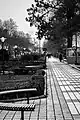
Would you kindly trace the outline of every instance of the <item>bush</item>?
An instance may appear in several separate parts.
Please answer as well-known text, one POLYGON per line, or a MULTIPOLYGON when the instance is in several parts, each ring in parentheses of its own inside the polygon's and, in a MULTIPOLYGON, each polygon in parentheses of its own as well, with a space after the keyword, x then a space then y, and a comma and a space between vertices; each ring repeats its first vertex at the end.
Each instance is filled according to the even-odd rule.
POLYGON ((43 76, 44 75, 33 75, 31 79, 31 84, 30 82, 31 86, 32 87, 37 89, 37 95, 41 95, 44 94, 44 90, 45 80, 43 76))
POLYGON ((38 75, 43 75, 44 76, 45 75, 45 71, 41 69, 40 69, 38 70, 37 70, 35 74, 38 75))
POLYGON ((5 49, 2 50, 1 48, 0 53, 0 62, 1 60, 2 62, 4 57, 4 61, 7 61, 9 60, 9 54, 7 50, 5 49), (4 55, 5 56, 3 56, 3 55, 4 55))
POLYGON ((19 69, 15 69, 13 70, 15 75, 27 75, 28 74, 28 70, 26 70, 23 68, 17 68, 19 69))
POLYGON ((31 53, 33 54, 28 54, 24 55, 21 57, 21 61, 44 61, 45 59, 44 60, 44 55, 41 55, 34 53, 35 54, 31 53))
POLYGON ((24 61, 31 61, 32 59, 32 55, 30 54, 25 55, 21 56, 21 59, 19 60, 24 61))

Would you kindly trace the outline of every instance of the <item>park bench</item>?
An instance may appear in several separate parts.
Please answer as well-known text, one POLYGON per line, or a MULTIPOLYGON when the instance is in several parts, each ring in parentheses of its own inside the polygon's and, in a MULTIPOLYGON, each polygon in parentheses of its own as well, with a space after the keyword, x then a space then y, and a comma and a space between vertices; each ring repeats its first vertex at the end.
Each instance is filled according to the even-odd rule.
MULTIPOLYGON (((0 96, 3 95, 8 95, 13 93, 17 94, 22 92, 26 92, 27 96, 26 95, 27 99, 27 103, 29 104, 29 93, 34 92, 38 91, 37 90, 36 88, 30 88, 26 89, 22 89, 12 90, 2 91, 0 92, 0 96)), ((18 98, 18 97, 17 96, 17 98, 18 98)))
MULTIPOLYGON (((15 103, 10 103, 0 102, 0 110, 4 110, 13 111, 21 111, 21 120, 24 120, 24 111, 34 111, 35 107, 35 104, 29 104, 29 98, 26 100, 28 100, 27 104, 21 104, 23 103, 19 104, 15 103)), ((4 91, 0 92, 0 95, 2 95, 5 94, 3 95, 13 93, 26 92, 24 91, 29 92, 33 92, 37 91, 36 88, 31 88, 29 89, 22 89, 16 90, 4 91)))
POLYGON ((35 104, 24 104, 20 103, 22 104, 12 103, 0 103, 0 110, 4 110, 13 111, 21 111, 21 120, 24 120, 24 111, 34 111, 35 107, 35 104))

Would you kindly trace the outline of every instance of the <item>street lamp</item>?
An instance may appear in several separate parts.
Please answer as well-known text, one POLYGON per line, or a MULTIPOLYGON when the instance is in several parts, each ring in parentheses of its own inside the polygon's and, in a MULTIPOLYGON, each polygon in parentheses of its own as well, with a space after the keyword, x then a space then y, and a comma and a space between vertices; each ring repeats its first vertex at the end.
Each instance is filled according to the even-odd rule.
POLYGON ((16 45, 14 46, 15 58, 16 58, 18 46, 16 45))
POLYGON ((23 52, 25 56, 25 54, 26 48, 23 48, 23 52))
POLYGON ((3 49, 4 47, 4 43, 6 39, 7 38, 1 37, 0 40, 1 38, 2 46, 2 59, 3 63, 2 64, 2 69, 4 75, 4 53, 3 49))
POLYGON ((77 65, 77 34, 75 34, 76 45, 75 52, 75 65, 77 65))

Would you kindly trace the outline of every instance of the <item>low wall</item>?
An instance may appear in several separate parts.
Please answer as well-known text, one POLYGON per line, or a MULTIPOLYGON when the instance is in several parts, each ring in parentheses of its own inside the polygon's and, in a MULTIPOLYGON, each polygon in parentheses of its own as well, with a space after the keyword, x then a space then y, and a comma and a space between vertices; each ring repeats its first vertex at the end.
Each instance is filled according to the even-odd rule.
MULTIPOLYGON (((75 56, 70 56, 72 57, 67 57, 67 62, 70 64, 75 64, 76 59, 75 56)), ((77 63, 80 64, 80 57, 77 57, 77 63)))

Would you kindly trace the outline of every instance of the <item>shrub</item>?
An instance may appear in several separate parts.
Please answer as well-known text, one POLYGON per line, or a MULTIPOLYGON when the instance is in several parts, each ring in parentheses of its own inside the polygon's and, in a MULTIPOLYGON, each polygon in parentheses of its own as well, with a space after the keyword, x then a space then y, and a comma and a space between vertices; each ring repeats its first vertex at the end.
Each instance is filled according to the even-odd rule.
POLYGON ((5 49, 2 50, 1 48, 0 53, 0 62, 1 60, 2 62, 4 57, 4 61, 8 61, 9 59, 9 54, 7 50, 5 49))
POLYGON ((44 76, 45 75, 45 71, 41 69, 40 69, 38 70, 37 70, 35 74, 38 75, 43 75, 44 76))
POLYGON ((44 75, 32 75, 31 80, 31 84, 30 82, 31 86, 32 87, 37 89, 37 95, 41 95, 44 94, 44 90, 45 80, 43 76, 44 75))

